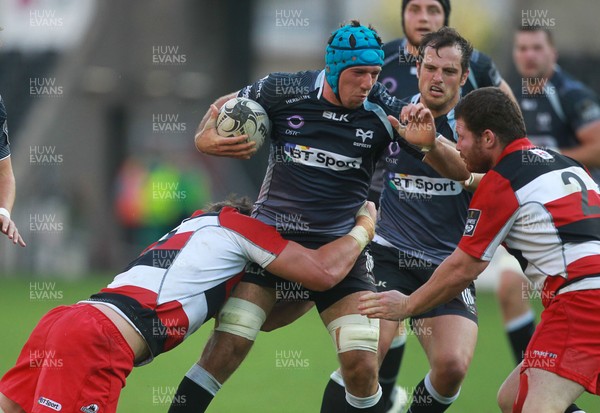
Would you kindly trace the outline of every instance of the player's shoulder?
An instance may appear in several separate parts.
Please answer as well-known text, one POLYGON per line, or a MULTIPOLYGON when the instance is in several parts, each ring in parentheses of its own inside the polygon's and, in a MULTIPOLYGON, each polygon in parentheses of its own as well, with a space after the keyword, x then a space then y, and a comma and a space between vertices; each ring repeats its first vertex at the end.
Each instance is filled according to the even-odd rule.
POLYGON ((566 95, 571 93, 586 94, 591 96, 595 96, 595 93, 588 87, 583 83, 565 71, 557 65, 551 78, 550 81, 560 95, 566 95))
POLYGON ((384 58, 386 62, 390 60, 395 60, 401 51, 404 38, 398 38, 384 43, 383 47, 384 54, 384 58))
MULTIPOLYGON (((247 215, 242 214, 236 209, 232 207, 224 207, 218 214, 218 218, 219 226, 233 231, 243 236, 243 237, 251 239, 260 237, 261 233, 274 231, 274 229, 258 220, 247 215)), ((208 215, 207 213, 202 216, 208 215)))
POLYGON ((240 96, 243 97, 258 99, 264 98, 273 103, 274 102, 282 99, 300 95, 307 95, 317 87, 317 81, 321 72, 318 70, 307 70, 296 72, 274 72, 269 74, 256 82, 252 85, 241 90, 240 96))
POLYGON ((469 63, 472 69, 479 70, 483 70, 495 64, 494 63, 491 57, 477 49, 474 48, 469 63))

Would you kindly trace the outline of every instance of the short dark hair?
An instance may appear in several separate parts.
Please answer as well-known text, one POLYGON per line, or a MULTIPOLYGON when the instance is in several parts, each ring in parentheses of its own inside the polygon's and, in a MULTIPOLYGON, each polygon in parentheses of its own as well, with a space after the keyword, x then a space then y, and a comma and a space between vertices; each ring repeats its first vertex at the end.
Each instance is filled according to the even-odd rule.
POLYGON ((239 196, 235 194, 230 194, 225 200, 218 202, 212 203, 208 203, 204 209, 204 211, 209 212, 219 212, 225 207, 231 207, 237 209, 241 214, 249 216, 253 208, 253 202, 249 197, 245 196, 239 196))
POLYGON ((486 129, 491 130, 500 140, 504 146, 515 140, 526 136, 526 130, 524 120, 521 112, 518 106, 510 97, 497 87, 485 87, 479 89, 473 90, 461 99, 455 108, 455 118, 463 120, 467 128, 477 136, 481 136, 486 129))
POLYGON ((535 26, 520 26, 517 28, 517 32, 540 32, 540 31, 545 33, 548 41, 550 45, 554 47, 555 46, 554 42, 554 38, 552 32, 549 28, 543 26, 539 26, 533 25, 535 26))
POLYGON ((422 39, 419 48, 419 52, 418 61, 422 64, 424 57, 426 47, 430 47, 436 50, 439 57, 439 49, 451 46, 457 46, 461 53, 461 65, 462 73, 465 73, 469 67, 469 64, 473 50, 472 44, 464 38, 454 29, 444 26, 435 32, 427 33, 422 39))

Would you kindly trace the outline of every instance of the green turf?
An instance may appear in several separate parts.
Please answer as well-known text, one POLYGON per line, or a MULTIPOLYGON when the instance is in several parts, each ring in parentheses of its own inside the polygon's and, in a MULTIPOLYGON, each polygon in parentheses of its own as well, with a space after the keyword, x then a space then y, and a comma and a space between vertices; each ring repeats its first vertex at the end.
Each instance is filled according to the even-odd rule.
MULTIPOLYGON (((289 327, 274 332, 261 334, 247 360, 220 392, 208 412, 318 412, 323 389, 330 373, 336 366, 335 354, 329 336, 315 312, 311 312, 289 327)), ((49 280, 30 280, 0 279, 0 329, 2 336, 0 347, 0 373, 4 373, 14 362, 22 345, 33 327, 44 313, 54 306, 72 303, 85 298, 105 285, 111 279, 104 277, 93 277, 78 281, 50 281, 56 284, 39 284, 49 280)), ((501 327, 496 303, 492 295, 480 293, 478 299, 480 314, 480 327, 477 349, 460 397, 448 412, 485 413, 497 412, 495 397, 498 388, 512 368, 512 359, 501 327)), ((181 378, 199 355, 210 331, 211 325, 206 325, 193 336, 173 351, 160 356, 150 365, 134 369, 122 394, 118 411, 122 413, 147 412, 166 412, 170 401, 181 378)), ((410 336, 399 383, 411 389, 427 372, 426 360, 414 336, 410 336)), ((589 413, 600 411, 600 399, 585 394, 577 403, 589 413)))

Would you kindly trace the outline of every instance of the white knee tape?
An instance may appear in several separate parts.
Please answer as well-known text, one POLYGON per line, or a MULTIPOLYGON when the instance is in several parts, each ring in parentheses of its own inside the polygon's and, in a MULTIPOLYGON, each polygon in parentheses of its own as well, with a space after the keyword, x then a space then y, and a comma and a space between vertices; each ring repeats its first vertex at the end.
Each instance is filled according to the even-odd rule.
POLYGON ((260 307, 248 301, 234 297, 230 297, 220 311, 217 317, 218 325, 214 330, 225 332, 243 337, 249 340, 254 341, 261 327, 266 319, 266 314, 260 307))
POLYGON ((338 353, 354 350, 359 350, 377 352, 379 333, 379 319, 369 319, 368 317, 356 314, 353 314, 340 317, 332 321, 327 328, 333 340, 338 353))

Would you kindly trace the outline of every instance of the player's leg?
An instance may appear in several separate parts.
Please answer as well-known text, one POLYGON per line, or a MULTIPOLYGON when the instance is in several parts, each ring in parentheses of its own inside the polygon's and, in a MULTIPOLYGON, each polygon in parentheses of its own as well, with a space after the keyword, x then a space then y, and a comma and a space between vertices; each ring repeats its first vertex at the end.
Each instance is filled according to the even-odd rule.
POLYGON ((314 307, 314 302, 310 301, 278 301, 275 305, 260 330, 266 333, 290 324, 305 314, 314 307))
MULTIPOLYGON (((403 401, 406 397, 406 392, 401 388, 396 385, 405 349, 407 337, 406 329, 403 323, 399 323, 399 326, 395 330, 387 352, 384 353, 385 357, 381 360, 379 374, 379 382, 382 388, 383 397, 386 402, 386 409, 389 410, 394 407, 393 411, 400 410, 405 401, 403 401), (399 401, 400 405, 396 408, 395 400, 400 396, 401 400, 399 401), (401 395, 396 394, 400 391, 401 395)), ((381 333, 385 330, 380 325, 381 333)))
POLYGON ((240 365, 247 355, 266 317, 275 303, 275 295, 274 290, 249 282, 241 282, 235 289, 232 295, 220 311, 217 320, 216 326, 203 350, 200 360, 190 368, 181 382, 173 400, 185 400, 185 403, 172 403, 168 413, 204 412, 222 385, 240 365))
POLYGON ((540 412, 549 413, 563 413, 585 390, 583 386, 575 382, 559 376, 554 373, 540 369, 534 368, 529 368, 522 373, 521 372, 519 388, 515 404, 513 408, 513 412, 518 413, 536 413, 540 412))
POLYGON ((528 344, 535 330, 535 317, 527 296, 525 293, 529 289, 525 287, 527 282, 523 275, 511 269, 506 269, 501 271, 497 295, 506 332, 517 364, 521 362, 528 344))
POLYGON ((521 369, 521 364, 519 364, 509 375, 501 386, 498 392, 497 399, 498 405, 502 412, 503 413, 511 413, 514 405, 519 388, 520 373, 521 369))
MULTIPOLYGON (((346 390, 344 381, 339 368, 330 375, 330 379, 326 387, 323 398, 321 409, 322 413, 334 411, 345 405, 346 390)), ((377 352, 380 365, 385 355, 397 332, 399 327, 400 322, 379 319, 380 327, 378 350, 377 352)), ((385 412, 388 407, 386 406, 385 412)))
POLYGON ((447 314, 431 317, 413 319, 413 329, 427 355, 431 369, 424 379, 415 387, 409 413, 434 412, 444 412, 459 396, 461 385, 465 377, 473 355, 477 339, 477 325, 475 321, 462 315, 447 314))
POLYGON ((337 350, 340 363, 340 371, 346 387, 346 412, 383 412, 383 400, 381 400, 381 391, 377 380, 378 362, 377 352, 379 329, 379 320, 371 320, 357 313, 359 298, 365 292, 355 292, 341 299, 320 313, 324 323, 328 328, 337 350))

